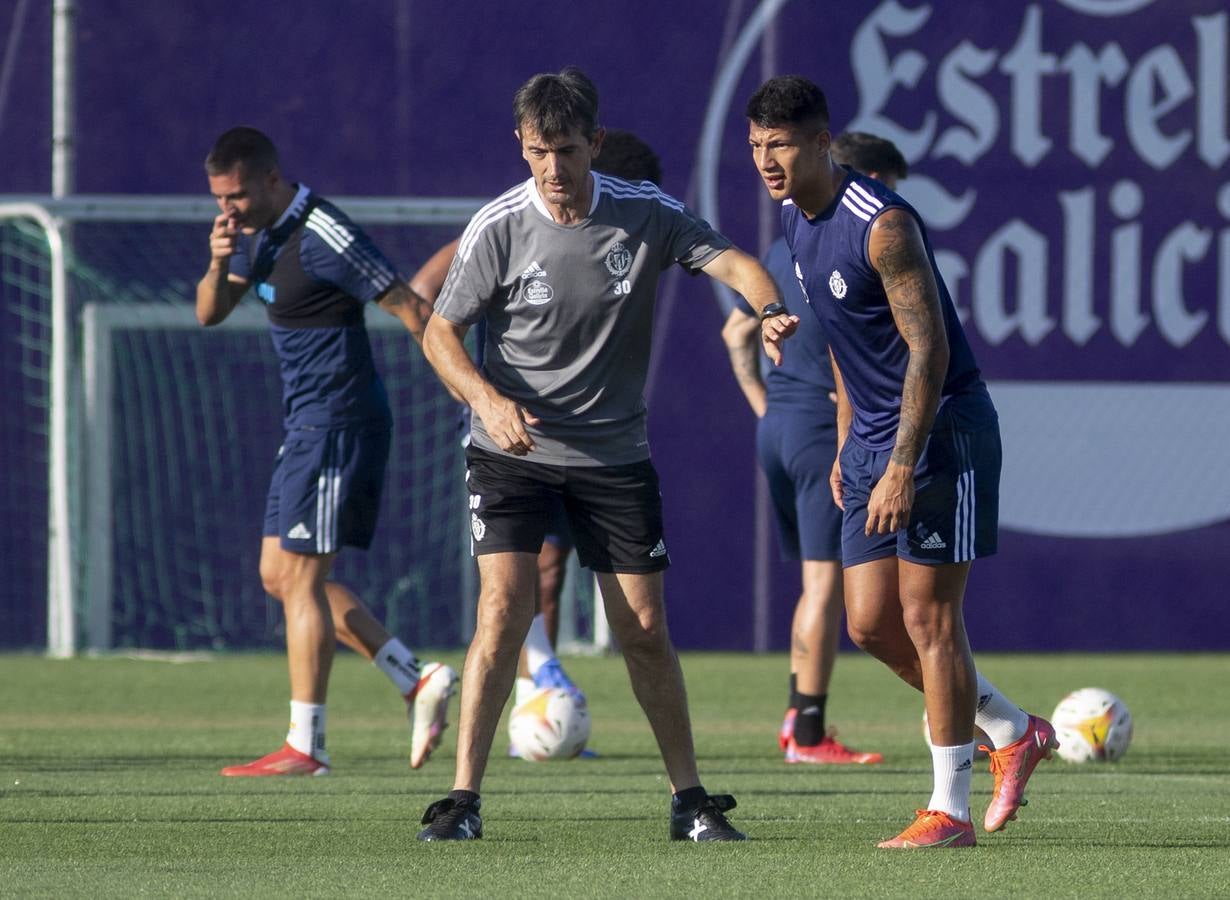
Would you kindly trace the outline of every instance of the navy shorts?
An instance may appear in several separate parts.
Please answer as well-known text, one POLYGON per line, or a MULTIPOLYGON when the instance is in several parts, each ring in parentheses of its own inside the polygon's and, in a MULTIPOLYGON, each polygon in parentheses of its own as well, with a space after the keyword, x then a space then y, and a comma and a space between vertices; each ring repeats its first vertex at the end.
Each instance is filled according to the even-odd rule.
POLYGON ((263 535, 279 537, 283 549, 302 554, 334 554, 344 545, 368 548, 374 536, 391 439, 389 428, 365 426, 339 429, 301 430, 290 432, 278 452, 267 500, 263 535))
POLYGON ((558 466, 528 461, 492 452, 472 445, 466 449, 467 481, 473 555, 507 552, 539 553, 546 535, 553 503, 561 503, 582 565, 598 572, 647 573, 664 570, 669 564, 662 525, 662 507, 657 473, 649 460, 618 466, 558 466))
POLYGON ((913 562, 930 565, 968 561, 997 552, 999 484, 1002 456, 998 424, 985 425, 975 430, 962 430, 941 411, 915 470, 915 499, 908 527, 895 533, 864 535, 869 494, 886 469, 893 450, 870 451, 847 439, 841 454, 844 512, 842 543, 843 566, 848 567, 893 555, 913 562))
POLYGON ((790 560, 840 560, 842 553, 842 512, 833 501, 829 478, 837 451, 837 434, 835 416, 822 417, 775 413, 770 406, 770 411, 759 421, 757 429, 757 448, 760 464, 767 478, 776 518, 783 557, 790 560))

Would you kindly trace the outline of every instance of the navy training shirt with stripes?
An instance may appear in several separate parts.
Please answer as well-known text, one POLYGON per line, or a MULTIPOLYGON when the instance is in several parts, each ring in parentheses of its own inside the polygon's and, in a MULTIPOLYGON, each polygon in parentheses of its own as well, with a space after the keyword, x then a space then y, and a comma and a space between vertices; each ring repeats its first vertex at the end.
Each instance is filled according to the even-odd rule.
POLYGON ((284 428, 288 431, 392 423, 385 387, 376 371, 364 319, 364 303, 380 299, 398 279, 397 272, 361 229, 338 208, 300 184, 293 201, 273 226, 248 238, 241 236, 231 260, 230 273, 251 282, 257 297, 265 304, 283 383, 284 428))
POLYGON ((894 446, 910 349, 898 331, 879 275, 868 256, 869 233, 876 219, 888 209, 901 207, 917 220, 937 285, 950 353, 940 403, 963 429, 973 430, 997 421, 996 413, 950 296, 937 267, 927 231, 916 211, 902 198, 879 182, 843 166, 846 176, 830 205, 810 220, 789 199, 782 203, 783 232, 795 263, 795 272, 811 311, 819 320, 840 369, 854 414, 849 437, 873 452, 894 446))

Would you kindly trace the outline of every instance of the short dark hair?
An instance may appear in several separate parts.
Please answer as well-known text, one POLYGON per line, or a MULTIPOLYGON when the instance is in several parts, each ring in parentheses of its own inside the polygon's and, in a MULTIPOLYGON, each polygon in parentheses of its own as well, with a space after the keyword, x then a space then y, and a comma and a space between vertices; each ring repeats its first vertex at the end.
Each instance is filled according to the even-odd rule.
POLYGON ((630 131, 612 128, 606 130, 599 156, 594 159, 592 167, 600 172, 631 181, 648 181, 660 186, 662 174, 659 158, 649 145, 630 131))
POLYGON ((248 126, 238 126, 228 130, 216 140, 205 161, 205 167, 208 175, 219 175, 231 172, 238 166, 242 165, 248 174, 265 174, 277 168, 279 164, 278 153, 272 141, 263 132, 248 126))
POLYGON ((907 178, 909 168, 906 160, 899 150, 891 141, 865 132, 847 131, 836 137, 831 144, 831 154, 834 161, 848 165, 860 172, 894 176, 899 179, 907 178))
POLYGON ((529 124, 542 138, 552 139, 562 137, 576 128, 587 138, 592 138, 599 127, 598 120, 599 99, 597 89, 591 80, 576 66, 568 66, 556 74, 539 74, 532 77, 519 88, 514 96, 513 111, 517 129, 529 124))
POLYGON ((760 86, 748 101, 745 114, 748 119, 760 127, 771 128, 787 125, 800 125, 813 128, 818 132, 829 128, 829 113, 825 95, 818 86, 805 78, 795 75, 773 77, 760 86))

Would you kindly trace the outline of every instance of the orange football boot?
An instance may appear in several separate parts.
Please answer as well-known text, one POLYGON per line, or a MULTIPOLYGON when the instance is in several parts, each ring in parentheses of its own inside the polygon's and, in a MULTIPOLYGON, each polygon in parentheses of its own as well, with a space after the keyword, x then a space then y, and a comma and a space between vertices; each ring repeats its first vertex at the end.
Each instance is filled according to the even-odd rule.
POLYGON ((928 810, 916 810, 917 819, 895 838, 881 842, 876 846, 886 849, 919 849, 972 847, 976 845, 975 833, 971 822, 963 822, 942 811, 928 810))
POLYGON ((868 752, 852 750, 836 740, 836 730, 832 730, 817 744, 813 746, 800 746, 791 737, 785 751, 785 762, 792 764, 874 764, 883 762, 883 755, 877 752, 868 752))
POLYGON ((990 770, 994 777, 993 795, 984 820, 985 831, 992 832, 1002 829, 1008 821, 1016 819, 1018 809, 1027 803, 1023 795, 1027 782, 1039 762, 1050 758, 1059 745, 1053 727, 1044 719, 1031 715, 1025 734, 1019 739, 1003 748, 990 751, 990 770))
POLYGON ((285 743, 282 748, 264 757, 249 763, 225 767, 220 771, 223 776, 238 777, 300 775, 315 776, 328 775, 330 770, 327 759, 321 760, 301 752, 285 743))

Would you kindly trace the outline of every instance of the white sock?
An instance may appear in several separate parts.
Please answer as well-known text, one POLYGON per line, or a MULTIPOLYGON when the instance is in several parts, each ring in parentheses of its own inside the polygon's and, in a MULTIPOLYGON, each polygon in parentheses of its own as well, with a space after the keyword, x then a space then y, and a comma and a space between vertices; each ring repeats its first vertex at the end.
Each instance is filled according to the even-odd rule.
POLYGON ((974 745, 972 741, 967 744, 945 747, 932 745, 930 748, 933 762, 934 778, 933 792, 927 808, 931 810, 942 811, 964 822, 971 821, 969 803, 974 745))
POLYGON ((403 696, 409 694, 417 685, 420 674, 420 665, 413 652, 397 638, 391 638, 374 655, 373 662, 393 683, 403 696))
POLYGON ((519 706, 528 700, 535 690, 535 686, 533 680, 529 678, 517 677, 515 684, 514 705, 519 706))
POLYGON ((290 724, 286 740, 289 745, 300 752, 323 760, 325 748, 325 724, 326 718, 325 705, 301 702, 292 700, 290 704, 290 724))
POLYGON ((1028 715, 1009 700, 979 672, 977 676, 978 690, 975 724, 984 731, 992 743, 992 749, 1002 748, 1021 738, 1028 728, 1028 715))
POLYGON ((545 623, 545 616, 540 612, 533 619, 525 641, 525 648, 527 655, 527 664, 530 675, 534 676, 542 665, 555 658, 554 650, 551 645, 545 623))

